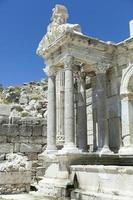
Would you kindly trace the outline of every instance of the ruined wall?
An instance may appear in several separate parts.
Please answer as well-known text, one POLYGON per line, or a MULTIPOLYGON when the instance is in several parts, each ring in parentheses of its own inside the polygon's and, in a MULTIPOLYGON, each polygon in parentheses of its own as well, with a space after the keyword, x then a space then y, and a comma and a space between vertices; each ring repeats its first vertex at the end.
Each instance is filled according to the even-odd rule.
POLYGON ((32 177, 36 177, 36 171, 39 166, 38 159, 38 154, 42 152, 45 149, 46 145, 46 122, 47 121, 42 118, 24 117, 26 118, 14 118, 14 122, 13 124, 9 124, 9 118, 7 117, 1 117, 0 120, 0 162, 4 161, 8 153, 20 153, 27 156, 30 161, 31 159, 32 163, 32 177))
POLYGON ((28 192, 30 191, 31 177, 31 161, 28 160, 28 158, 22 155, 14 154, 7 154, 5 157, 5 159, 2 163, 0 160, 0 194, 10 194, 19 193, 28 192))

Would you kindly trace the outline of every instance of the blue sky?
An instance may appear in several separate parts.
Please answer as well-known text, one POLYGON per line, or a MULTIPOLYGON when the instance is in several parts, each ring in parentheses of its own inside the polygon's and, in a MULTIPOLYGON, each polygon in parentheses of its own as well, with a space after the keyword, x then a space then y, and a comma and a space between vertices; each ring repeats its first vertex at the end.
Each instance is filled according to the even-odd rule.
POLYGON ((82 30, 82 32, 90 36, 95 37, 101 39, 105 41, 111 41, 118 42, 129 37, 129 20, 133 19, 133 0, 0 0, 0 81, 4 86, 15 85, 19 85, 25 82, 33 81, 34 80, 38 81, 44 77, 43 69, 44 65, 43 60, 35 54, 39 42, 45 33, 50 20, 51 15, 51 11, 55 4, 63 4, 68 7, 69 13, 69 23, 80 23, 82 30))

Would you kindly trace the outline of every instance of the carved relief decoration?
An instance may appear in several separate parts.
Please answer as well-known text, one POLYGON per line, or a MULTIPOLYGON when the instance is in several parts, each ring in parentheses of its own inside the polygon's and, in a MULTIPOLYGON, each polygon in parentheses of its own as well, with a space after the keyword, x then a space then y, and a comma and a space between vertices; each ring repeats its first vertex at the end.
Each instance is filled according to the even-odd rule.
POLYGON ((129 64, 129 66, 125 69, 123 71, 121 82, 120 92, 121 98, 125 98, 127 97, 129 99, 133 99, 133 91, 132 87, 133 83, 132 85, 133 81, 133 64, 129 64))
POLYGON ((65 6, 61 5, 56 5, 54 9, 52 10, 53 12, 51 19, 51 23, 48 26, 46 35, 45 35, 41 41, 37 50, 37 54, 41 56, 43 55, 43 51, 47 48, 54 42, 62 35, 66 32, 76 32, 81 34, 81 30, 80 25, 76 24, 68 24, 67 22, 68 16, 68 12, 65 6))

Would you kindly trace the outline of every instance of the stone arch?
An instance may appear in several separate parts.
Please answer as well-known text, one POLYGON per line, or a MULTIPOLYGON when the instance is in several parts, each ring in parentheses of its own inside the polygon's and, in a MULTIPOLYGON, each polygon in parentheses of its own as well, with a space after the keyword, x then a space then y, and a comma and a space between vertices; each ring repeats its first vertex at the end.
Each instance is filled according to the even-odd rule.
POLYGON ((130 64, 127 68, 123 70, 123 74, 122 77, 120 90, 121 102, 121 111, 122 129, 122 146, 120 150, 120 154, 127 155, 125 154, 129 154, 133 155, 133 63, 132 65, 130 64))
POLYGON ((120 95, 122 96, 126 96, 131 93, 133 92, 133 85, 132 88, 130 88, 131 82, 132 81, 133 81, 132 77, 133 79, 133 64, 131 65, 129 65, 129 67, 123 70, 122 80, 121 80, 120 95))

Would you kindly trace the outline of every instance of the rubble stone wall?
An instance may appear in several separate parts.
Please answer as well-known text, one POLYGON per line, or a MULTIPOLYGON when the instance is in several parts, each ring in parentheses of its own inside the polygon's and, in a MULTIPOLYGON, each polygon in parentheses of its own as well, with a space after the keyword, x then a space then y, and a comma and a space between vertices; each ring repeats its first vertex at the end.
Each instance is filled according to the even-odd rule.
POLYGON ((32 177, 35 177, 37 168, 39 166, 38 159, 38 154, 42 152, 46 145, 46 122, 47 121, 42 118, 14 118, 13 122, 15 123, 9 125, 9 121, 8 117, 2 117, 0 123, 0 162, 4 161, 7 154, 10 153, 20 153, 27 156, 30 161, 31 159, 32 163, 32 177))
POLYGON ((4 162, 0 161, 0 194, 11 194, 17 193, 28 192, 30 191, 31 177, 31 163, 26 156, 10 153, 5 156, 5 160, 3 161, 4 162))

